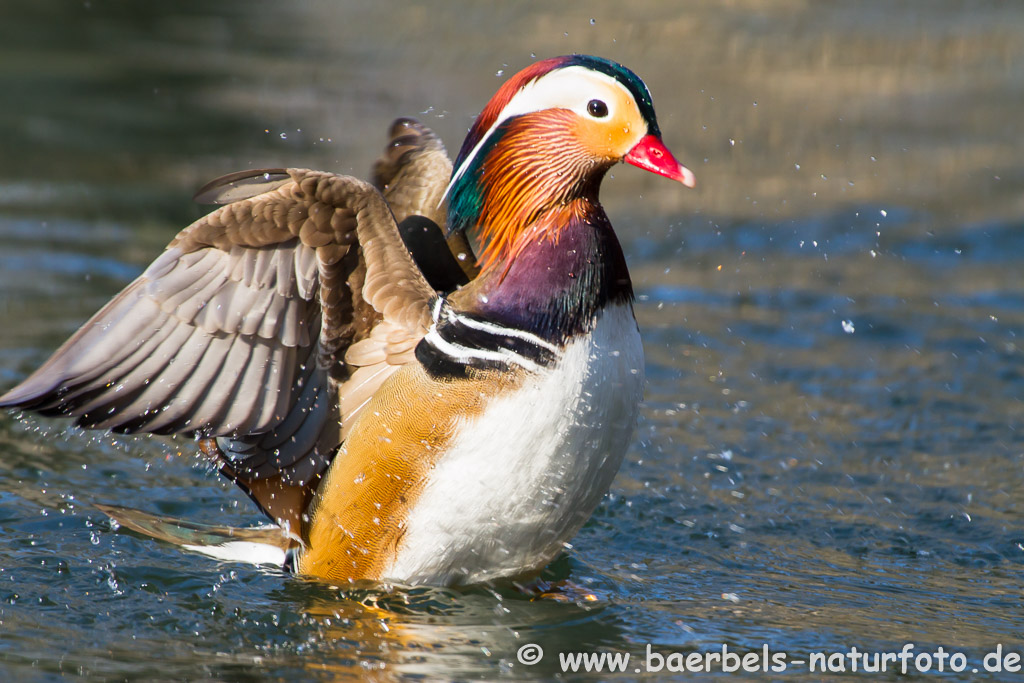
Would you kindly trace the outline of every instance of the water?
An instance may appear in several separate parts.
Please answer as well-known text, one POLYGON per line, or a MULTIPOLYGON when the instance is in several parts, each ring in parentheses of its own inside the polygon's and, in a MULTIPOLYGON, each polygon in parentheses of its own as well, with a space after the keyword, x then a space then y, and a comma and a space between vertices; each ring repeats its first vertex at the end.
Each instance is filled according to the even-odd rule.
MULTIPOLYGON (((505 76, 538 57, 579 50, 619 59, 651 85, 667 143, 698 176, 694 193, 626 167, 616 168, 602 195, 632 264, 649 378, 639 429, 612 492, 547 576, 568 579, 598 596, 597 602, 532 601, 510 588, 339 591, 270 571, 199 558, 110 527, 92 502, 121 503, 210 523, 257 523, 248 500, 193 460, 191 443, 83 433, 59 421, 0 415, 0 668, 9 679, 260 679, 549 677, 560 672, 557 652, 630 652, 629 678, 647 652, 759 651, 764 644, 794 660, 847 650, 964 652, 970 673, 997 644, 1022 653, 1024 389, 1021 354, 1024 325, 1024 139, 1018 119, 1024 99, 1024 9, 1013 3, 907 2, 823 3, 596 3, 552 9, 548 4, 409 6, 298 2, 64 3, 14 0, 0 8, 0 150, 0 386, 11 387, 152 259, 177 230, 202 213, 187 198, 208 179, 244 167, 298 165, 364 174, 395 115, 418 115, 456 149, 473 116, 505 76), (527 642, 544 647, 543 662, 525 667, 515 654, 527 642)), ((823 678, 794 663, 779 679, 823 678)))

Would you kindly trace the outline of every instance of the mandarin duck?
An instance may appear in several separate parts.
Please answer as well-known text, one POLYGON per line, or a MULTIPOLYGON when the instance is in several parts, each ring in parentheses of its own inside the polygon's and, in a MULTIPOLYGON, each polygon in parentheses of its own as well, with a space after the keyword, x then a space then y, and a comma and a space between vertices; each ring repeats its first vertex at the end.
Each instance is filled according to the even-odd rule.
POLYGON ((244 529, 205 527, 125 508, 98 506, 123 526, 225 559, 278 563, 302 575, 338 583, 362 580, 441 585, 463 584, 535 574, 555 557, 589 517, 613 480, 631 437, 645 380, 642 344, 632 308, 633 290, 621 247, 597 196, 602 177, 622 160, 693 188, 694 177, 663 145, 648 87, 633 72, 604 58, 575 55, 537 61, 504 83, 473 124, 453 166, 439 138, 411 118, 394 122, 386 155, 373 167, 373 182, 306 169, 243 171, 212 182, 196 195, 199 202, 223 205, 180 232, 150 266, 61 346, 43 366, 0 398, 0 405, 73 418, 83 428, 193 436, 223 474, 241 487, 275 526, 244 529))

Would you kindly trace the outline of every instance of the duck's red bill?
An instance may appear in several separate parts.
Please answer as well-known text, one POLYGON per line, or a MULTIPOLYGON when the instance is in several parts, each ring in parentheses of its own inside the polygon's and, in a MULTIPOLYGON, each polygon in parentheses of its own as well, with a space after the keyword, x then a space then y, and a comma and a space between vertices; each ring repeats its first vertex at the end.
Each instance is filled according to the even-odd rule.
POLYGON ((624 158, 626 162, 638 167, 679 182, 690 188, 695 188, 695 177, 693 172, 680 164, 664 144, 659 137, 652 134, 648 134, 640 140, 624 158))

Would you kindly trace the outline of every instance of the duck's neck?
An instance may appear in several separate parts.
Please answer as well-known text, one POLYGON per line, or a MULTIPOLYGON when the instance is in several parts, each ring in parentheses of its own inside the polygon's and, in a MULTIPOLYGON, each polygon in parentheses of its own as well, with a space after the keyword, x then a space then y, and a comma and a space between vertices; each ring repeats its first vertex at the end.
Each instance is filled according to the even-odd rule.
MULTIPOLYGON (((521 115, 502 123, 480 145, 465 143, 449 193, 448 230, 464 231, 479 248, 480 275, 448 300, 462 310, 541 335, 557 343, 592 329, 599 311, 610 302, 631 302, 633 293, 621 248, 597 197, 602 178, 615 160, 596 158, 582 149, 579 136, 574 133, 574 115, 568 111, 558 110, 521 115)), ((470 140, 479 139, 479 133, 470 135, 470 140)))
POLYGON ((607 304, 632 302, 632 286, 620 245, 602 208, 595 201, 579 198, 541 214, 524 232, 509 255, 488 264, 476 279, 450 297, 451 303, 459 309, 503 324, 530 331, 552 342, 561 343, 572 337, 592 330, 601 311, 607 304))

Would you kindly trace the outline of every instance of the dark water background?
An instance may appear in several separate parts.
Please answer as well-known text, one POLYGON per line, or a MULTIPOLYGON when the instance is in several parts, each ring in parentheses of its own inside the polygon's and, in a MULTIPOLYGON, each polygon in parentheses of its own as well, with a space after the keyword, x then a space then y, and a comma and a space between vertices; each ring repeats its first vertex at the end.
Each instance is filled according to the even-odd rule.
MULTIPOLYGON (((600 600, 582 605, 529 600, 510 590, 420 590, 347 595, 270 571, 198 558, 110 527, 91 502, 121 503, 213 523, 258 522, 246 499, 193 460, 189 442, 116 438, 68 429, 64 422, 0 415, 0 677, 9 680, 94 679, 293 680, 364 676, 445 678, 552 677, 559 651, 659 652, 770 648, 794 659, 857 647, 871 652, 960 650, 975 669, 995 646, 1024 653, 1024 343, 1024 5, 1012 2, 735 0, 728 2, 475 3, 179 2, 6 0, 0 14, 0 388, 14 385, 155 256, 176 231, 202 214, 188 199, 208 179, 242 168, 293 165, 365 174, 393 117, 416 114, 456 149, 473 117, 505 77, 537 58, 580 50, 618 59, 638 72, 652 89, 666 142, 699 177, 696 193, 627 167, 617 168, 602 194, 631 262, 647 356, 648 391, 638 431, 612 492, 550 573, 591 589, 600 600), (539 643, 549 655, 533 668, 515 661, 523 643, 539 643)), ((823 678, 795 665, 777 679, 823 678)))

